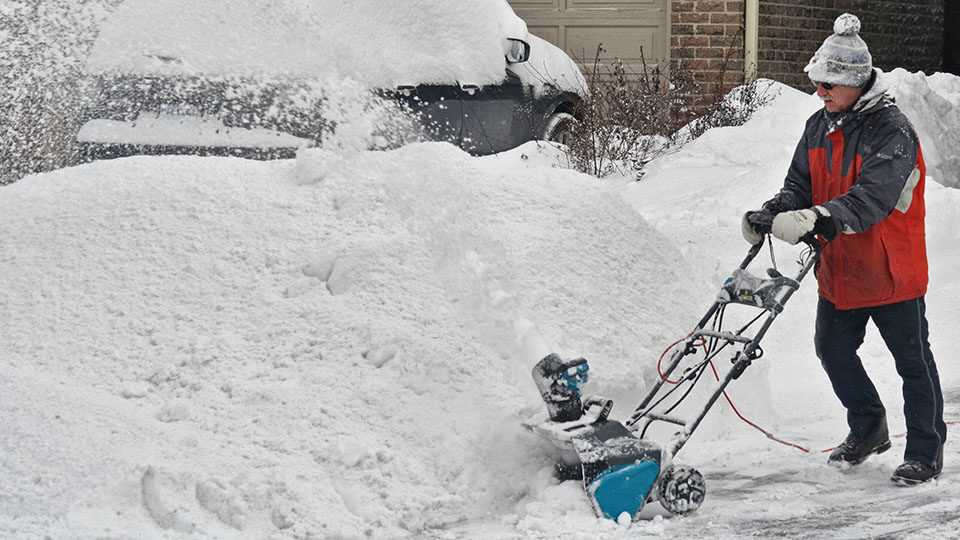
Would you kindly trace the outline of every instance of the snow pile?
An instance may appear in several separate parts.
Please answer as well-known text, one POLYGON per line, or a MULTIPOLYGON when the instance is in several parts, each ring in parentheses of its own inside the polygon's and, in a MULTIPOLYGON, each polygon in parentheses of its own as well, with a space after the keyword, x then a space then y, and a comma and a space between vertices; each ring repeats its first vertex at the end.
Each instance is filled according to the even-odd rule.
POLYGON ((960 79, 955 75, 937 72, 927 78, 928 83, 932 85, 936 92, 946 99, 955 106, 960 107, 960 79))
POLYGON ((920 138, 929 177, 943 185, 953 187, 960 187, 960 177, 957 173, 960 169, 960 132, 957 128, 960 124, 960 78, 939 73, 928 77, 921 72, 911 73, 899 68, 884 74, 884 82, 896 98, 897 104, 914 124, 920 138))
POLYGON ((531 144, 509 154, 477 160, 446 144, 420 144, 393 152, 332 156, 320 150, 306 152, 297 163, 190 158, 136 158, 99 163, 29 178, 3 189, 0 205, 6 239, 0 247, 0 310, 6 323, 0 341, 5 378, 0 387, 5 428, 0 469, 6 496, 0 498, 0 529, 9 537, 54 529, 92 535, 166 529, 215 535, 345 537, 397 537, 513 509, 532 489, 547 458, 532 437, 520 432, 518 410, 541 406, 528 371, 546 350, 587 356, 594 366, 596 391, 636 394, 650 368, 638 369, 637 359, 657 354, 665 339, 688 330, 690 311, 700 307, 676 249, 598 180, 545 165, 560 159, 556 150, 531 144))
POLYGON ((526 38, 526 27, 503 0, 384 2, 376 0, 248 1, 239 3, 229 0, 127 0, 104 26, 87 65, 92 72, 116 71, 148 74, 267 75, 321 78, 349 78, 371 87, 391 87, 398 84, 425 83, 460 83, 485 84, 498 82, 504 78, 504 50, 506 37, 526 38))

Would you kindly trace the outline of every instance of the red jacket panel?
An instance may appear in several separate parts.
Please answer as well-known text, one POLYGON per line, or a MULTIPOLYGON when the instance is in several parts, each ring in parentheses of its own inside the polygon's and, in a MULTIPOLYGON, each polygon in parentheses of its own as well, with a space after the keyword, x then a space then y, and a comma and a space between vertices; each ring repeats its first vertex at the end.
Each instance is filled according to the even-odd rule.
MULTIPOLYGON (((904 212, 894 208, 890 215, 863 232, 852 234, 838 234, 834 240, 824 244, 820 262, 816 272, 820 295, 830 301, 839 309, 851 309, 896 303, 921 296, 926 293, 928 278, 924 223, 925 211, 924 199, 925 165, 918 146, 916 165, 920 177, 913 190, 911 205, 904 212)), ((826 148, 813 148, 809 150, 809 158, 813 205, 822 205, 846 193, 859 177, 863 159, 857 154, 846 175, 841 174, 842 149, 845 148, 843 130, 838 130, 829 134, 834 152, 830 158, 832 166, 828 169, 826 148)))

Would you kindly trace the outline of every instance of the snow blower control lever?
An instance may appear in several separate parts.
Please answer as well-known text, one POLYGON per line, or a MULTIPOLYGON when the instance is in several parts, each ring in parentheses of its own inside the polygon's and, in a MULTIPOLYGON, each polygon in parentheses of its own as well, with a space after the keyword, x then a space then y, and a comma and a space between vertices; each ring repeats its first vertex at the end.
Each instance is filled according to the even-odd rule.
POLYGON ((755 276, 747 270, 763 247, 763 242, 752 246, 744 260, 723 283, 712 304, 693 330, 674 349, 665 368, 657 367, 660 377, 626 421, 622 423, 608 418, 613 402, 602 398, 581 396, 581 388, 587 382, 589 366, 584 358, 567 361, 552 353, 540 360, 533 369, 533 377, 546 406, 546 411, 533 416, 523 424, 552 443, 557 450, 557 474, 565 479, 580 478, 598 516, 617 520, 634 519, 647 502, 658 501, 668 511, 678 514, 694 511, 702 504, 706 491, 703 476, 693 468, 674 464, 673 460, 732 381, 740 377, 748 366, 763 355, 760 342, 787 302, 819 260, 820 244, 813 236, 802 238, 807 247, 798 261, 800 268, 795 277, 786 277, 777 270, 771 244, 770 251, 774 267, 767 270, 767 277, 755 276), (689 395, 707 370, 711 370, 719 383, 693 418, 683 418, 673 412, 689 395), (761 312, 739 328, 724 329, 724 311, 733 303, 757 309, 761 312), (646 439, 648 429, 655 421, 680 426, 667 445, 661 445, 646 439), (722 378, 712 360, 728 346, 733 354, 730 367, 722 378), (754 332, 747 332, 762 318, 762 322, 754 332), (704 357, 688 360, 701 350, 704 357))
POLYGON ((581 386, 588 381, 589 365, 583 357, 565 363, 558 355, 551 353, 536 364, 532 373, 536 384, 547 407, 550 420, 554 422, 567 422, 579 419, 594 406, 601 406, 600 413, 594 418, 605 421, 613 405, 612 400, 591 396, 581 399, 581 386))

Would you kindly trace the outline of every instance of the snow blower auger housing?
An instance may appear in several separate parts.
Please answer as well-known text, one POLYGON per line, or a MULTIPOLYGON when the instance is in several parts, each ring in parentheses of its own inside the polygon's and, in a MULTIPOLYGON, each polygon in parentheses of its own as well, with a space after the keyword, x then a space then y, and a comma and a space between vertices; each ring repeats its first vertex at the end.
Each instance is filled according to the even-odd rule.
POLYGON ((774 267, 767 270, 767 279, 752 275, 747 268, 761 250, 763 243, 752 246, 743 262, 725 281, 711 306, 692 332, 673 350, 666 368, 626 422, 611 420, 612 400, 582 394, 582 387, 588 380, 589 364, 582 358, 566 361, 552 352, 534 366, 532 374, 547 409, 528 419, 524 425, 553 444, 556 451, 556 473, 562 479, 580 479, 598 516, 621 521, 626 515, 633 521, 647 502, 657 501, 669 512, 680 515, 700 508, 706 494, 704 476, 694 468, 672 463, 675 457, 731 382, 764 353, 758 344, 794 292, 819 259, 820 246, 812 236, 803 240, 809 248, 801 255, 799 272, 792 278, 783 276, 777 269, 771 244, 771 259, 774 267), (689 394, 708 369, 716 375, 718 385, 693 419, 670 415, 689 394), (736 330, 723 330, 723 313, 728 304, 741 304, 762 310, 750 322, 736 330), (654 421, 681 427, 665 446, 645 438, 647 430, 654 421), (732 349, 731 365, 722 379, 714 367, 713 359, 728 346, 732 349), (751 336, 747 332, 762 318, 759 328, 751 336), (684 361, 701 350, 704 358, 684 361), (676 380, 669 379, 677 371, 676 380))

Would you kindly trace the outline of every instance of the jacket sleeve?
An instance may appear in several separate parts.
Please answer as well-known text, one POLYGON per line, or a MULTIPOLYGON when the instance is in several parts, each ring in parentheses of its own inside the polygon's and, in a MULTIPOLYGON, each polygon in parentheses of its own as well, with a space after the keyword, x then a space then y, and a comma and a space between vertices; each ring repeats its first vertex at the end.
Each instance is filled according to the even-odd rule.
POLYGON ((775 214, 785 211, 803 209, 812 206, 812 195, 808 156, 808 149, 806 129, 796 148, 782 188, 779 193, 762 206, 775 214))
POLYGON ((877 126, 873 131, 874 135, 860 145, 863 152, 861 156, 862 164, 859 177, 846 193, 823 204, 829 211, 838 230, 847 234, 862 233, 888 216, 896 208, 906 211, 914 188, 919 179, 917 164, 918 142, 914 131, 902 114, 897 114, 892 121, 877 126))

